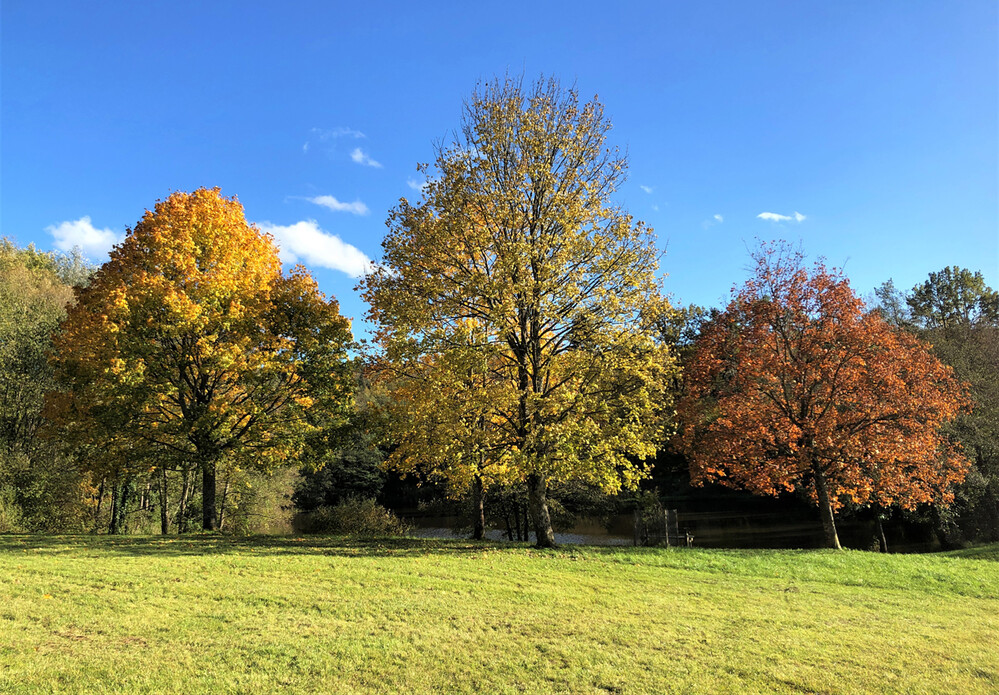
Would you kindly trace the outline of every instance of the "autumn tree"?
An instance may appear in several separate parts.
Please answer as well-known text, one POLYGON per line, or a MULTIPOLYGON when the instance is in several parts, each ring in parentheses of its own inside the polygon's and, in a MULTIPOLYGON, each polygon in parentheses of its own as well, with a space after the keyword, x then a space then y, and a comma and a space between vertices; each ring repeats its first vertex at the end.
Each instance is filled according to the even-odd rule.
POLYGON ((999 540, 999 294, 986 284, 983 274, 958 267, 947 267, 931 274, 907 293, 899 292, 890 280, 876 290, 876 309, 930 344, 936 357, 954 369, 956 375, 968 383, 974 407, 970 413, 964 413, 949 426, 949 430, 958 438, 973 464, 966 479, 957 489, 955 503, 945 513, 937 511, 938 532, 945 541, 959 529, 964 537, 990 541, 999 540))
POLYGON ((665 386, 675 365, 654 327, 668 309, 656 277, 658 255, 651 230, 612 203, 612 196, 625 177, 626 158, 604 144, 610 126, 597 99, 582 104, 575 89, 565 90, 554 80, 540 80, 529 87, 508 78, 481 85, 466 102, 460 132, 451 143, 439 145, 422 200, 415 205, 403 199, 390 215, 382 264, 360 283, 383 348, 381 368, 399 411, 396 448, 389 461, 400 469, 425 466, 453 481, 526 483, 538 546, 555 545, 547 499, 549 483, 579 479, 609 491, 636 484, 665 432, 673 410, 665 386))
POLYGON ((301 267, 283 275, 273 239, 247 223, 238 200, 221 196, 219 190, 200 189, 191 193, 174 193, 145 214, 78 296, 56 339, 54 363, 65 392, 54 397, 50 406, 67 439, 96 448, 93 464, 140 470, 194 466, 202 476, 203 529, 217 528, 216 476, 221 465, 267 470, 296 458, 310 433, 344 418, 350 406, 352 382, 346 351, 351 340, 349 321, 339 315, 337 301, 323 297, 313 280, 301 267))
POLYGON ((969 462, 939 429, 969 406, 965 386, 916 337, 888 326, 879 312, 867 312, 842 275, 817 263, 809 273, 800 254, 783 245, 766 245, 755 256, 755 274, 735 296, 725 311, 705 325, 685 373, 685 392, 680 403, 681 432, 677 441, 689 460, 693 483, 715 482, 761 494, 776 495, 784 491, 803 490, 818 506, 828 546, 840 548, 834 514, 844 503, 913 506, 924 502, 949 503, 953 486, 964 478, 969 462))

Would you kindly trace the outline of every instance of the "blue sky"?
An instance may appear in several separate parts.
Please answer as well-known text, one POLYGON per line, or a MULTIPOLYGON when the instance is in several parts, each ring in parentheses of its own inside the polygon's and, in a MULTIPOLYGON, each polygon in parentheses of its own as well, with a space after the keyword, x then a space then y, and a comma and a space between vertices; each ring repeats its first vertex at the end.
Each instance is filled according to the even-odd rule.
POLYGON ((552 74, 601 100, 614 124, 610 142, 627 149, 632 167, 617 201, 654 227, 664 250, 667 286, 678 302, 720 305, 744 277, 754 239, 786 238, 844 270, 862 295, 889 278, 906 289, 948 264, 982 271, 992 287, 999 287, 999 18, 996 2, 770 2, 528 3, 140 2, 59 2, 3 0, 0 95, 0 234, 47 249, 80 241, 94 260, 150 207, 173 191, 214 185, 243 202, 249 219, 275 231, 289 252, 313 271, 324 290, 339 297, 344 314, 361 319, 366 309, 353 291, 360 262, 378 258, 388 210, 403 196, 415 198, 416 163, 430 161, 434 144, 459 124, 462 101, 478 80, 505 73, 552 74))

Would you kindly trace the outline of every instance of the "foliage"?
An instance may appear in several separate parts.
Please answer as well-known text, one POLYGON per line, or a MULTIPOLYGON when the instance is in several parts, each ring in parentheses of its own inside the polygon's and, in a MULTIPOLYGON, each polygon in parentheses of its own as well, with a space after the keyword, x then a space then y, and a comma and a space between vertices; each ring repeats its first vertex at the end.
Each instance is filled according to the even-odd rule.
POLYGON ((292 532, 294 511, 291 496, 300 479, 296 469, 286 467, 269 472, 261 472, 251 469, 235 469, 220 476, 225 487, 220 506, 222 521, 219 529, 226 533, 242 536, 258 534, 287 534, 292 532))
POLYGON ((948 430, 959 440, 974 464, 966 479, 957 490, 955 503, 950 510, 939 510, 936 515, 944 541, 957 542, 961 536, 986 540, 999 540, 999 377, 999 294, 986 285, 982 274, 957 267, 946 267, 905 293, 896 290, 890 280, 877 291, 878 311, 892 313, 900 324, 932 344, 934 355, 953 368, 957 376, 968 383, 971 397, 975 404, 973 410, 958 417, 948 430))
POLYGON ((322 506, 334 506, 352 497, 375 498, 380 494, 385 482, 385 474, 381 467, 385 456, 371 443, 360 442, 356 445, 332 454, 320 470, 303 469, 293 496, 294 506, 304 511, 310 511, 322 506))
POLYGON ((994 693, 999 673, 995 636, 999 630, 999 546, 959 554, 879 555, 864 552, 786 551, 574 547, 542 552, 522 546, 422 539, 74 537, 45 538, 0 536, 0 646, 4 651, 0 691, 31 695, 54 691, 117 693, 337 692, 348 693, 668 693, 994 693))
POLYGON ((372 499, 349 498, 332 507, 326 506, 317 508, 308 515, 306 521, 306 532, 317 534, 342 534, 383 536, 403 534, 408 530, 405 524, 389 510, 379 505, 372 499))
POLYGON ((0 534, 24 532, 24 528, 21 508, 16 498, 15 490, 11 485, 0 486, 0 534))
POLYGON ((202 475, 203 528, 216 528, 216 470, 225 465, 268 471, 297 457, 308 434, 347 415, 352 388, 345 350, 351 341, 349 321, 339 315, 336 300, 326 300, 303 268, 284 276, 271 238, 246 222, 241 204, 215 190, 200 189, 192 193, 174 193, 146 213, 79 295, 55 341, 57 375, 68 391, 52 402, 51 414, 62 427, 61 434, 78 446, 101 446, 101 456, 91 459, 96 475, 170 467, 184 470, 196 465, 202 475))
POLYGON ((540 80, 528 88, 509 78, 480 86, 466 103, 460 138, 437 151, 435 171, 418 205, 403 199, 390 215, 382 264, 360 283, 384 351, 378 376, 390 393, 393 450, 387 463, 402 471, 426 470, 463 492, 477 479, 486 486, 527 483, 539 545, 554 545, 547 507, 547 484, 578 480, 612 491, 633 486, 648 472, 643 462, 665 436, 673 409, 666 385, 675 368, 671 353, 658 338, 657 324, 670 310, 656 279, 658 255, 651 230, 612 204, 611 197, 625 176, 626 158, 603 145, 610 126, 598 101, 581 104, 575 90, 563 90, 555 80, 540 80))
POLYGON ((969 462, 939 429, 969 407, 965 388, 925 345, 910 335, 890 328, 877 312, 866 313, 844 277, 818 263, 809 274, 799 253, 782 246, 765 246, 755 255, 756 271, 728 307, 705 327, 686 372, 684 397, 681 402, 682 432, 678 442, 689 458, 694 483, 712 481, 772 496, 786 490, 803 489, 819 507, 829 545, 838 547, 833 513, 845 503, 911 508, 920 503, 948 503, 967 470, 969 462))
POLYGON ((944 329, 984 324, 999 325, 999 294, 986 285, 982 273, 949 266, 938 272, 931 272, 928 279, 915 287, 906 298, 915 324, 925 329, 944 329))
POLYGON ((308 511, 325 506, 333 507, 351 498, 374 499, 379 496, 386 482, 386 474, 382 467, 385 455, 378 445, 384 425, 380 420, 381 412, 378 404, 381 396, 359 372, 357 380, 356 407, 348 423, 335 430, 324 430, 321 436, 310 439, 305 465, 301 470, 292 499, 297 509, 308 511))
POLYGON ((89 270, 78 256, 63 256, 37 251, 33 246, 18 248, 10 240, 0 240, 0 483, 1 529, 60 532, 84 530, 87 518, 90 490, 87 479, 72 460, 63 455, 55 444, 40 436, 44 424, 43 409, 45 394, 54 388, 53 374, 46 358, 52 344, 51 337, 73 299, 72 282, 85 282, 89 270))

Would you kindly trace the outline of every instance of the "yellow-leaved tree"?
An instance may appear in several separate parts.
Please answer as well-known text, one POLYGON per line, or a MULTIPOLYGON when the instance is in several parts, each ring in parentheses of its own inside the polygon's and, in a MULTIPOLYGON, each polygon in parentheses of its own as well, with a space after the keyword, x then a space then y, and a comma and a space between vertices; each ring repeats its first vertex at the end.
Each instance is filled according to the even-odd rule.
POLYGON ((264 470, 295 459, 311 434, 345 421, 352 404, 353 379, 347 353, 352 340, 349 321, 340 315, 337 301, 323 297, 312 278, 302 267, 284 275, 273 240, 246 221, 239 201, 222 196, 218 189, 174 193, 146 213, 79 294, 56 338, 53 360, 63 389, 50 398, 50 412, 67 439, 91 451, 92 465, 116 470, 193 467, 202 475, 202 523, 205 531, 217 528, 216 475, 220 464, 246 466, 264 470))
POLYGON ((395 449, 388 463, 404 470, 422 468, 460 485, 526 482, 538 546, 555 545, 546 496, 549 483, 579 480, 611 492, 636 485, 672 421, 673 408, 666 386, 676 366, 655 325, 671 311, 657 279, 658 253, 651 230, 610 201, 625 176, 626 158, 604 144, 610 125, 598 100, 580 104, 577 92, 543 78, 529 87, 509 78, 481 85, 466 103, 460 137, 439 147, 421 202, 414 205, 403 199, 391 213, 381 265, 360 283, 383 350, 377 362, 388 389, 395 449))

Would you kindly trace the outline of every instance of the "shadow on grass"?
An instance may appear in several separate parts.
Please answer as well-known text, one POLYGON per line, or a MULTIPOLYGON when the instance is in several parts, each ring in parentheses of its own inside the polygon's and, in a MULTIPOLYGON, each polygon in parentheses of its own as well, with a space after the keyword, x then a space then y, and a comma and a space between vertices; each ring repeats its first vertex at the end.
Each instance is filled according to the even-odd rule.
POLYGON ((437 539, 402 537, 315 536, 267 536, 233 537, 221 535, 193 534, 182 536, 108 536, 86 535, 61 536, 17 535, 0 535, 0 554, 30 552, 48 554, 91 552, 120 555, 152 557, 200 556, 233 554, 274 555, 311 555, 357 557, 377 557, 436 554, 447 555, 462 555, 502 549, 523 550, 529 547, 524 544, 510 544, 454 539, 437 539))
POLYGON ((976 546, 959 550, 941 553, 946 556, 964 559, 984 560, 988 561, 999 562, 999 543, 995 543, 988 545, 976 546))
MULTIPOLYGON (((234 537, 217 534, 190 534, 182 536, 117 536, 95 535, 53 536, 29 535, 0 535, 0 556, 28 552, 48 555, 97 553, 124 556, 159 557, 233 555, 275 556, 310 555, 341 557, 395 557, 435 555, 452 556, 467 556, 490 552, 536 553, 542 556, 573 558, 578 555, 599 556, 609 561, 631 562, 643 555, 657 556, 665 551, 672 558, 666 562, 671 565, 704 564, 705 559, 715 562, 742 562, 749 559, 772 560, 782 557, 789 562, 795 557, 824 555, 829 559, 845 558, 836 551, 745 549, 690 549, 638 548, 630 546, 591 546, 563 545, 554 550, 538 550, 526 543, 411 537, 303 536, 266 536, 234 537)), ((938 554, 942 556, 971 560, 999 562, 999 543, 938 554)))

